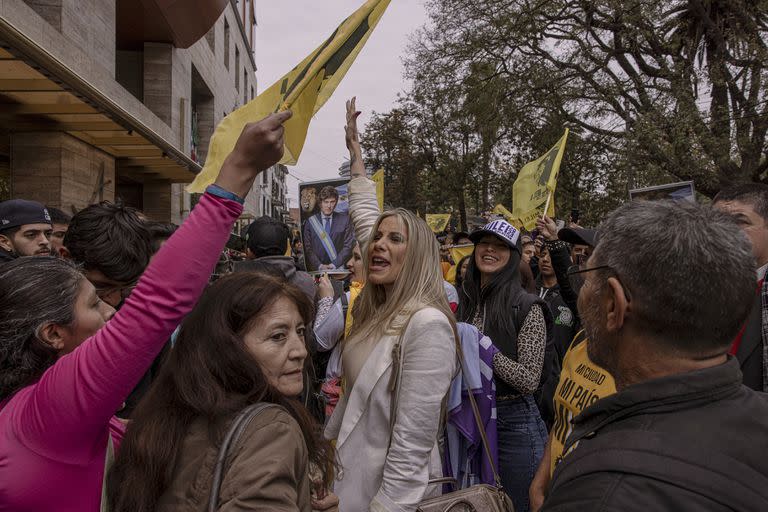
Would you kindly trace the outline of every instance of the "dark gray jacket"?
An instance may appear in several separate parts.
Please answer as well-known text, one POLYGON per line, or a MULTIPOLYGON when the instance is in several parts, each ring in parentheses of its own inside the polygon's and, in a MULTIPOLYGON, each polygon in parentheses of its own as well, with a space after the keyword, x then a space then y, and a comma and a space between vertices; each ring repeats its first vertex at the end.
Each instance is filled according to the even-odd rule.
POLYGON ((0 265, 13 261, 18 258, 17 257, 17 256, 1 248, 0 249, 0 265))
POLYGON ((564 460, 556 468, 548 497, 542 510, 546 512, 577 511, 603 512, 612 511, 768 511, 768 396, 743 386, 738 361, 730 356, 727 362, 713 368, 671 376, 634 385, 595 403, 573 419, 574 429, 566 443, 564 460))
POLYGON ((270 256, 259 258, 256 260, 247 260, 235 263, 234 272, 247 272, 252 262, 256 261, 268 263, 282 271, 288 281, 297 286, 311 299, 314 305, 317 291, 314 280, 308 273, 297 270, 293 258, 286 256, 270 256))
POLYGON ((763 345, 762 334, 762 304, 761 293, 757 292, 753 301, 753 308, 745 326, 744 331, 736 356, 740 363, 741 369, 743 376, 743 382, 746 386, 759 391, 763 391, 763 353, 762 349, 763 345))

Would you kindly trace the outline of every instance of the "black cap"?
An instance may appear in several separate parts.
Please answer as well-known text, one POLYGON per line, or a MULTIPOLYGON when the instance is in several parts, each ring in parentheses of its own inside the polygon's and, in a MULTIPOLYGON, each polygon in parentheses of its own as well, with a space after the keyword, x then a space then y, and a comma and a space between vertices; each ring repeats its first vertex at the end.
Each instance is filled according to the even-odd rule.
POLYGON ((594 248, 597 244, 599 236, 597 230, 582 228, 578 228, 567 228, 561 229, 558 233, 558 238, 561 240, 574 245, 586 245, 594 248))
POLYGON ((458 231, 458 232, 453 233, 453 239, 454 241, 459 239, 460 238, 470 238, 470 234, 466 232, 462 231, 458 231))
POLYGON ((275 256, 281 256, 285 254, 287 250, 290 237, 290 232, 287 225, 272 218, 267 216, 262 216, 250 224, 247 231, 247 246, 256 257, 275 256))
POLYGON ((4 231, 25 225, 32 224, 51 224, 51 218, 47 209, 41 204, 37 202, 20 199, 14 199, 0 202, 0 231, 4 231))

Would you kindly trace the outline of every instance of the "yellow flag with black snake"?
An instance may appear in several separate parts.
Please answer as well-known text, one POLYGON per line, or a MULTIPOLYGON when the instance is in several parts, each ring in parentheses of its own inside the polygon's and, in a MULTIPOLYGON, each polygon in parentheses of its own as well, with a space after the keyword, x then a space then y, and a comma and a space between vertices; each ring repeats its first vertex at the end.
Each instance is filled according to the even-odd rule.
POLYGON ((276 111, 292 109, 293 117, 285 123, 285 151, 281 164, 295 165, 301 153, 312 117, 328 100, 362 49, 389 4, 391 0, 368 0, 342 23, 325 42, 282 78, 250 102, 226 116, 218 125, 211 139, 204 168, 186 190, 191 193, 202 193, 208 185, 214 182, 226 157, 231 153, 240 134, 247 123, 257 121, 276 111))
POLYGON ((536 225, 536 219, 546 213, 551 218, 555 217, 554 197, 560 167, 564 152, 569 131, 566 127, 564 136, 545 155, 527 164, 521 169, 513 186, 513 209, 510 222, 518 227, 523 227, 528 230, 532 230, 536 225))

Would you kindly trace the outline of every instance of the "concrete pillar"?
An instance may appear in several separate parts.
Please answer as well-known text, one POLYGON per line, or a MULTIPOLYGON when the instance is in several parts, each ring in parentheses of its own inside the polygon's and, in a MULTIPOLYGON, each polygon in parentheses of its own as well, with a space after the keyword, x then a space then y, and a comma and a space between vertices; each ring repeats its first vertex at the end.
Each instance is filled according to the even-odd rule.
POLYGON ((11 192, 13 197, 35 200, 68 212, 81 209, 94 202, 105 200, 114 201, 115 179, 115 163, 113 157, 65 133, 55 132, 42 132, 38 133, 12 133, 11 146, 11 192))
POLYGON ((143 186, 143 211, 150 219, 161 222, 172 222, 171 208, 172 204, 173 194, 172 185, 169 183, 158 182, 156 183, 145 183, 143 186))
POLYGON ((147 107, 169 126, 172 127, 173 99, 172 85, 173 81, 173 45, 164 43, 145 43, 143 57, 143 90, 144 102, 147 107))

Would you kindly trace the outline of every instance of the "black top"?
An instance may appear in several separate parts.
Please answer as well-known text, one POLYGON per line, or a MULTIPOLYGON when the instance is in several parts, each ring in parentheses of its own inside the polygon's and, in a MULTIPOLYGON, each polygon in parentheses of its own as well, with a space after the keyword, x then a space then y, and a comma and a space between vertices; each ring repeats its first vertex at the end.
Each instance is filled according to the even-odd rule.
POLYGON ((564 460, 556 468, 549 494, 542 511, 657 511, 704 510, 709 511, 768 510, 768 395, 743 387, 737 359, 730 357, 726 363, 711 368, 656 379, 631 386, 590 406, 573 420, 574 428, 566 443, 564 460))

